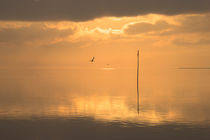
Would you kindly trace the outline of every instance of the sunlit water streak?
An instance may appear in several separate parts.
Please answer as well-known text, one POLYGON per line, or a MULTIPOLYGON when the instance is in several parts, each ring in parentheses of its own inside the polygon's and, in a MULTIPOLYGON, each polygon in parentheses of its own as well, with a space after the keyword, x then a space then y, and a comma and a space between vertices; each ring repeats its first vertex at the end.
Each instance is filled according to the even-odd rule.
POLYGON ((115 70, 117 68, 104 67, 106 68, 102 68, 102 70, 115 70))

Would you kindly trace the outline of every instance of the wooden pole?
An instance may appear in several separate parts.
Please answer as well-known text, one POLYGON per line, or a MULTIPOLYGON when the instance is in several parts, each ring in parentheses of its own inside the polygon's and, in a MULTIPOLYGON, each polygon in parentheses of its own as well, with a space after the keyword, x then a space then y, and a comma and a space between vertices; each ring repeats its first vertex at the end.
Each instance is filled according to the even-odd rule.
POLYGON ((137 111, 139 115, 139 49, 137 52, 137 111))

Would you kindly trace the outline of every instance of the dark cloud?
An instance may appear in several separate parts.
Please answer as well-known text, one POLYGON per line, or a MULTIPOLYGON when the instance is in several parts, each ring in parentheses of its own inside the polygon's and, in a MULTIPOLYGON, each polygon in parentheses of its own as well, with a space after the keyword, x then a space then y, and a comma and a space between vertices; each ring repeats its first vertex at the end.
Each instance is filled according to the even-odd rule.
POLYGON ((210 39, 202 39, 195 42, 189 41, 187 41, 183 39, 177 39, 173 41, 173 45, 174 44, 178 46, 191 46, 189 47, 196 46, 203 46, 210 45, 210 39))
POLYGON ((148 23, 143 22, 129 25, 127 28, 125 28, 124 32, 128 34, 138 34, 152 32, 161 31, 169 28, 170 26, 167 22, 163 21, 159 21, 154 24, 148 23))
POLYGON ((175 27, 176 32, 187 33, 199 32, 202 33, 206 32, 210 32, 210 14, 205 14, 207 15, 198 16, 200 15, 194 16, 189 16, 180 21, 182 24, 176 28, 175 27))
POLYGON ((36 21, 55 21, 62 20, 81 21, 90 20, 98 17, 107 16, 133 16, 152 13, 170 15, 188 13, 202 13, 210 11, 210 0, 0 0, 0 20, 13 20, 36 21))
POLYGON ((0 30, 0 43, 23 43, 27 41, 31 41, 46 40, 52 40, 58 38, 63 38, 68 36, 69 35, 73 34, 75 32, 74 29, 59 30, 54 28, 47 28, 44 24, 38 23, 34 23, 29 26, 18 28, 4 28, 0 30))
POLYGON ((186 16, 180 20, 178 20, 176 21, 180 23, 180 25, 171 25, 171 27, 169 31, 166 31, 159 34, 160 35, 164 36, 169 35, 182 34, 186 34, 199 33, 203 35, 210 33, 210 14, 205 14, 203 15, 196 15, 186 16))
POLYGON ((124 30, 125 33, 130 34, 137 34, 153 32, 154 34, 152 35, 158 35, 162 36, 180 34, 188 34, 197 33, 206 34, 210 33, 210 14, 203 14, 201 15, 187 15, 177 19, 176 21, 179 23, 178 25, 170 24, 163 20, 160 20, 158 21, 154 24, 143 22, 132 24, 128 25, 124 30))

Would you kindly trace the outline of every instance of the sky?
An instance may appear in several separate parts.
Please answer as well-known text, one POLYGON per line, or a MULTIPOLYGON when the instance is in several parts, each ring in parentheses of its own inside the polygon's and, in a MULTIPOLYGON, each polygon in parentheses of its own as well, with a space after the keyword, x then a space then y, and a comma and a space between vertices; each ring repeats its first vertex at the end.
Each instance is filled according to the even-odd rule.
POLYGON ((53 67, 60 68, 69 67, 73 68, 90 67, 89 60, 94 56, 96 57, 95 62, 98 67, 103 67, 107 64, 111 64, 114 67, 133 67, 135 63, 136 51, 140 49, 142 59, 146 68, 161 66, 176 67, 210 67, 209 61, 210 55, 210 0, 115 0, 22 0, 0 0, 0 69, 15 68, 40 68, 53 67))

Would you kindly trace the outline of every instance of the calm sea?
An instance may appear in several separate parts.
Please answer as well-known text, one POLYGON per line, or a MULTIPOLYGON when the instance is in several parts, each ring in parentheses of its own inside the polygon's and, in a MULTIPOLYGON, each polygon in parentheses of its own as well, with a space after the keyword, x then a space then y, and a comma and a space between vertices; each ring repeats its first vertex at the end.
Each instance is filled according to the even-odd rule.
POLYGON ((152 139, 165 140, 210 140, 210 70, 190 69, 178 69, 174 68, 153 70, 141 70, 140 75, 140 91, 139 108, 137 102, 136 68, 115 68, 107 67, 105 68, 81 68, 17 69, 4 69, 0 70, 0 140, 102 140, 141 140, 148 140, 152 139))

